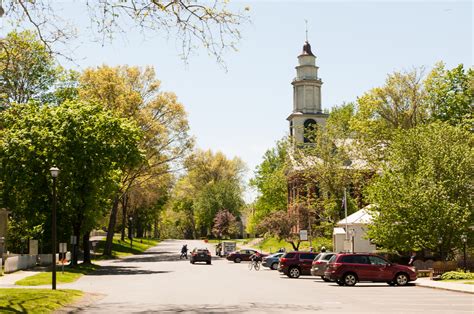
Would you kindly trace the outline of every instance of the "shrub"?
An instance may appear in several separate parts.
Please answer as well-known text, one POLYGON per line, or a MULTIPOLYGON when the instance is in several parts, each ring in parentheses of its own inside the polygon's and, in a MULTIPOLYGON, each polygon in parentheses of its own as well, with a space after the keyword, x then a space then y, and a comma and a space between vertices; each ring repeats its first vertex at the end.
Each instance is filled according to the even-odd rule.
POLYGON ((442 280, 474 280, 474 273, 458 271, 451 271, 443 274, 441 277, 442 280))

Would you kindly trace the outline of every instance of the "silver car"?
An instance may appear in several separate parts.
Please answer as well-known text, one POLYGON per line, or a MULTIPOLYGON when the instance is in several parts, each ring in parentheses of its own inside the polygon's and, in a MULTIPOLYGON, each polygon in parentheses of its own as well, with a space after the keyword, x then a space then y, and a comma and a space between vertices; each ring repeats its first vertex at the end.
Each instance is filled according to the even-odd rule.
POLYGON ((312 262, 311 275, 316 276, 320 276, 324 281, 329 282, 330 280, 324 277, 324 273, 326 269, 328 261, 329 261, 331 257, 332 257, 337 253, 329 252, 325 252, 318 254, 312 262))
POLYGON ((277 270, 279 261, 279 259, 286 253, 282 252, 278 252, 280 253, 275 253, 266 257, 263 258, 262 262, 262 266, 271 268, 273 270, 277 270))

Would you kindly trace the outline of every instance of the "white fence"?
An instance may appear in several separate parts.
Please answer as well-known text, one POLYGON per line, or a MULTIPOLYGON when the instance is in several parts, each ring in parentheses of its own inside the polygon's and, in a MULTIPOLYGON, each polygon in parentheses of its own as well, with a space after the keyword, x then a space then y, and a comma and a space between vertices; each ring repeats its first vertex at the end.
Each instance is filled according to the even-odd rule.
MULTIPOLYGON (((37 261, 40 266, 44 266, 51 265, 52 261, 52 254, 41 254, 37 255, 25 255, 9 256, 5 261, 4 273, 9 273, 14 272, 18 270, 22 270, 26 269, 31 268, 37 265, 37 261)), ((71 258, 70 252, 66 252, 66 259, 68 262, 71 258)), ((55 260, 60 264, 59 255, 58 253, 55 260)))
POLYGON ((5 273, 10 273, 14 272, 18 270, 27 269, 35 266, 36 264, 36 260, 37 256, 35 255, 23 255, 19 256, 14 256, 8 257, 5 261, 5 268, 4 266, 5 273))

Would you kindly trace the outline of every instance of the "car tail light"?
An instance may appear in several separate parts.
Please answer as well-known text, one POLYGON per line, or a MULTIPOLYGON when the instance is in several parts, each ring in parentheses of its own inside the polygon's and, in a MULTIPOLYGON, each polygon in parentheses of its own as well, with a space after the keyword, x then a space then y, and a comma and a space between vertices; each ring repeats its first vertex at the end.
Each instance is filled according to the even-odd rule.
POLYGON ((337 268, 343 264, 340 263, 330 263, 327 265, 327 269, 335 271, 336 269, 337 271, 337 268))
POLYGON ((319 261, 313 261, 312 265, 319 265, 324 263, 322 262, 318 260, 319 261))
POLYGON ((212 254, 208 251, 205 253, 210 256, 212 254))
POLYGON ((287 258, 280 258, 279 262, 282 264, 284 264, 287 260, 287 258))

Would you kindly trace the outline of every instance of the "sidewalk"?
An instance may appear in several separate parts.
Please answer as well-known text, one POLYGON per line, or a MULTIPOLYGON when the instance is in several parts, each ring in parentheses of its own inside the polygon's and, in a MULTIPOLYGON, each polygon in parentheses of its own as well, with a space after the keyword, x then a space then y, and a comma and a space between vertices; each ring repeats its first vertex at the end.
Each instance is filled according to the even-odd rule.
MULTIPOLYGON (((429 278, 418 278, 414 283, 416 286, 430 288, 446 290, 459 292, 468 293, 474 294, 474 285, 452 282, 447 282, 430 280, 429 278)), ((467 281, 469 280, 464 280, 467 281)))
POLYGON ((24 278, 37 274, 40 271, 24 270, 22 271, 17 271, 13 273, 7 274, 3 274, 3 276, 0 276, 0 288, 24 288, 24 286, 19 286, 15 285, 15 282, 24 278))

